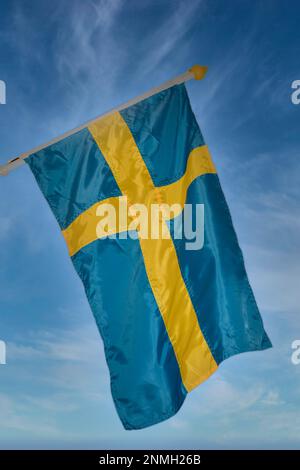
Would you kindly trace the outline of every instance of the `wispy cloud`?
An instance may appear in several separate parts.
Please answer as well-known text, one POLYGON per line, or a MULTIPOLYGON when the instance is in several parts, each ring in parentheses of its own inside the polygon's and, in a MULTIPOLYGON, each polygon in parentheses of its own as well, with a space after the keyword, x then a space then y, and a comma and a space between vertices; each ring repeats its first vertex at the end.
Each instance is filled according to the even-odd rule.
POLYGON ((6 394, 0 393, 0 403, 1 425, 0 434, 5 430, 13 430, 30 433, 37 436, 41 435, 54 436, 59 436, 59 430, 54 424, 52 419, 48 417, 41 422, 40 420, 36 420, 32 415, 32 408, 25 409, 23 402, 21 405, 17 400, 10 397, 6 394))
POLYGON ((188 50, 189 46, 188 41, 184 40, 187 32, 191 30, 199 17, 203 2, 201 0, 192 2, 179 1, 169 16, 155 28, 139 45, 139 59, 135 69, 141 81, 146 76, 160 75, 162 76, 169 67, 169 57, 174 54, 180 62, 178 55, 184 55, 184 52, 188 50))
POLYGON ((280 398, 280 395, 278 391, 272 390, 271 389, 261 401, 264 404, 270 406, 276 406, 281 405, 285 403, 285 401, 280 398))
POLYGON ((92 326, 83 324, 74 329, 61 331, 54 329, 50 331, 34 331, 31 336, 27 337, 26 343, 18 343, 12 342, 8 343, 8 349, 11 360, 26 361, 35 359, 36 360, 44 359, 52 361, 87 363, 98 361, 105 364, 105 360, 100 336, 95 325, 92 326))
POLYGON ((264 392, 264 386, 258 383, 254 384, 246 389, 244 387, 239 389, 237 385, 220 375, 218 375, 206 385, 206 393, 202 397, 198 404, 194 399, 190 406, 193 413, 196 413, 200 416, 213 414, 230 416, 228 415, 238 413, 250 408, 260 400, 264 392))

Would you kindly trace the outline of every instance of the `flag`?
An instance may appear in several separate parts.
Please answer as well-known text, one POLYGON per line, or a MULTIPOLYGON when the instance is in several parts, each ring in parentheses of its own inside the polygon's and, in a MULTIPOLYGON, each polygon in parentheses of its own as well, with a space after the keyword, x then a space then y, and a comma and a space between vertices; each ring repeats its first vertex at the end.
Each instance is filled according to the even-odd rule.
POLYGON ((104 344, 105 354, 110 374, 112 396, 121 421, 126 429, 140 429, 170 418, 179 410, 189 392, 209 377, 223 360, 238 353, 265 349, 271 347, 245 270, 243 258, 214 164, 192 111, 184 84, 171 87, 119 112, 114 112, 95 121, 82 130, 30 156, 26 160, 60 227, 74 266, 82 282, 104 344), (137 224, 132 212, 121 211, 122 205, 128 207, 175 206, 174 212, 158 216, 159 235, 152 237, 143 236, 141 223, 137 224), (203 239, 198 249, 191 249, 189 235, 177 236, 178 227, 182 227, 186 207, 202 207, 203 239), (103 222, 103 214, 110 211, 109 207, 115 208, 118 223, 103 222))

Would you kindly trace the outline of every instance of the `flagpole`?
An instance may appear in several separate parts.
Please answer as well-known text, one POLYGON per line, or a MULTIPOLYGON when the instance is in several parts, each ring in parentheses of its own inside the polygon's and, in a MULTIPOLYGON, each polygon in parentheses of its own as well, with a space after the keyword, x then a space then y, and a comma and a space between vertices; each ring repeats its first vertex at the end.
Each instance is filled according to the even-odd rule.
POLYGON ((188 81, 192 79, 201 80, 205 75, 207 70, 206 66, 195 65, 186 72, 168 81, 157 87, 151 89, 147 92, 137 97, 132 99, 121 105, 91 120, 86 122, 79 126, 55 138, 48 142, 19 155, 19 156, 8 161, 7 164, 0 166, 0 176, 6 176, 11 171, 25 163, 24 160, 31 155, 40 151, 47 147, 60 141, 87 127, 102 117, 104 117, 138 103, 140 101, 150 97, 155 94, 171 87, 188 81))

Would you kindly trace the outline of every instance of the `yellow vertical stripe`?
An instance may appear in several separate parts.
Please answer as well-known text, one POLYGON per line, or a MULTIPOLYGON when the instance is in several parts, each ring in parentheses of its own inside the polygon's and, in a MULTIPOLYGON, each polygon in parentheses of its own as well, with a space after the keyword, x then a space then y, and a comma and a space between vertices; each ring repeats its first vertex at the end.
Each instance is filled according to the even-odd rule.
MULTIPOLYGON (((188 391, 194 388, 216 370, 217 366, 200 328, 194 308, 182 277, 175 248, 171 238, 145 239, 140 238, 140 244, 144 259, 147 275, 154 295, 162 316, 179 365, 183 383, 188 391)), ((158 188, 154 186, 152 179, 131 133, 120 113, 114 113, 90 125, 89 129, 113 173, 121 192, 128 197, 128 205, 139 203, 145 204, 149 208, 152 203, 160 203, 165 201, 163 188, 158 188)), ((168 231, 165 220, 160 220, 161 227, 168 231)))

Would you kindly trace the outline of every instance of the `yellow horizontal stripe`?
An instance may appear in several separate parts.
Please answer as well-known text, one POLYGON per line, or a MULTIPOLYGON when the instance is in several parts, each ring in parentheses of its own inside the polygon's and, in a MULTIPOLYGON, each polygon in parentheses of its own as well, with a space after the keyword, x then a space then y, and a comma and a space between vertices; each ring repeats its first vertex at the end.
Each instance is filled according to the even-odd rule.
POLYGON ((128 224, 127 220, 124 224, 117 224, 115 231, 112 226, 109 231, 102 230, 102 233, 99 233, 99 215, 98 217, 100 206, 103 210, 108 205, 113 207, 117 216, 115 221, 119 222, 119 204, 122 197, 111 197, 96 203, 77 217, 62 233, 65 239, 68 249, 70 257, 71 256, 75 255, 80 249, 96 240, 96 239, 105 237, 123 231, 127 231, 128 224))
MULTIPOLYGON (((216 370, 217 366, 200 328, 194 308, 182 277, 175 248, 172 239, 149 239, 145 240, 140 238, 140 243, 148 279, 162 316, 179 365, 183 383, 188 391, 194 388, 216 370)), ((119 113, 100 119, 88 127, 112 171, 122 193, 127 196, 129 205, 135 203, 142 203, 149 207, 153 203, 165 202, 163 189, 155 187, 147 168, 131 133, 127 125, 119 113)), ((164 230, 168 230, 165 220, 160 220, 164 230)))
MULTIPOLYGON (((100 238, 127 230, 130 219, 123 221, 119 225, 120 213, 120 197, 113 197, 98 202, 82 213, 62 232, 68 247, 70 256, 72 256, 85 246, 100 238), (99 217, 96 210, 107 204, 111 204, 114 208, 117 222, 115 230, 113 226, 109 231, 99 231, 99 217)), ((157 188, 158 193, 157 197, 162 202, 166 203, 171 206, 175 204, 173 213, 166 214, 166 220, 175 217, 179 214, 178 203, 182 210, 186 200, 186 195, 189 185, 198 177, 204 174, 216 172, 207 146, 201 146, 192 150, 189 156, 186 170, 183 176, 175 182, 168 185, 157 188)), ((149 193, 153 192, 153 187, 148 188, 149 193)))

